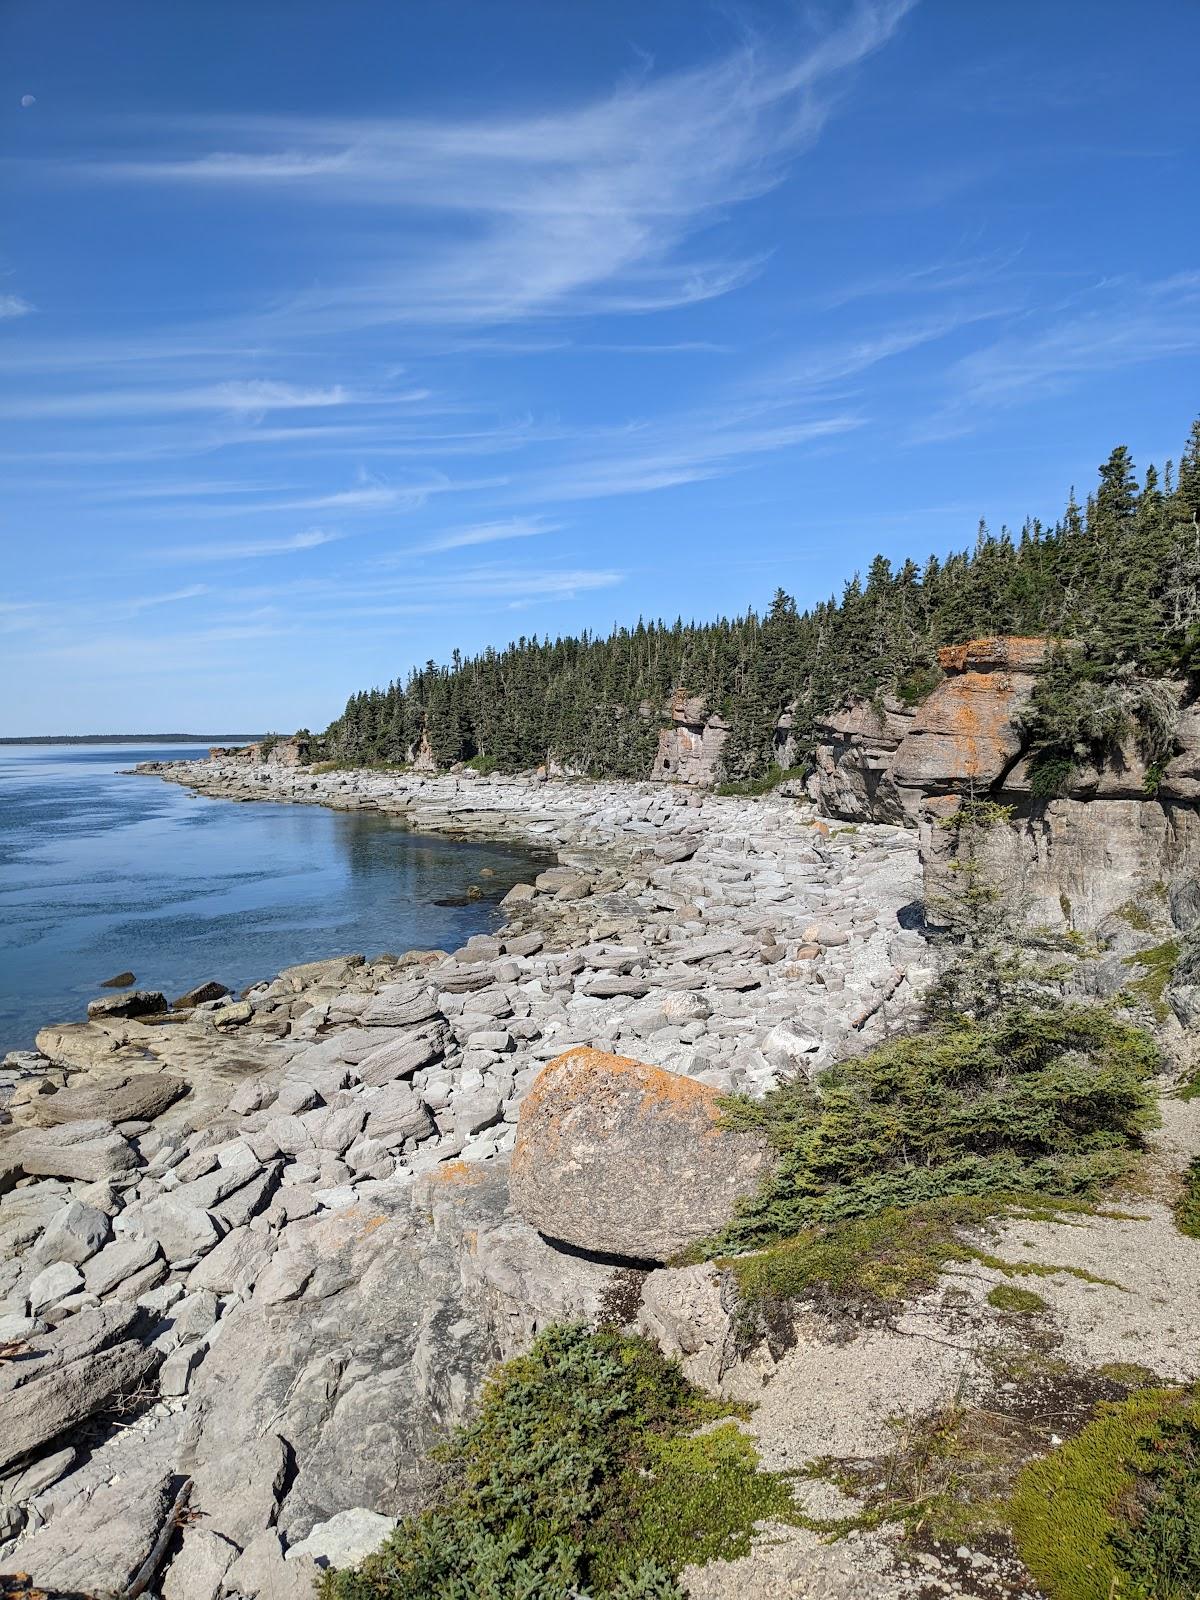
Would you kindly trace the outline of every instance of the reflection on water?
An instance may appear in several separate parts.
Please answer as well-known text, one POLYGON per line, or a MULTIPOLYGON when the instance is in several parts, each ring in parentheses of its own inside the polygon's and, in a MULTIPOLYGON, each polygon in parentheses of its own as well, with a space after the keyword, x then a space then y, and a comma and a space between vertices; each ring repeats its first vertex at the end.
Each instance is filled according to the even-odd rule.
POLYGON ((135 972, 140 986, 176 993, 212 977, 237 990, 292 963, 355 950, 370 954, 414 948, 453 948, 499 921, 495 900, 538 867, 531 855, 505 846, 448 840, 408 832, 393 819, 314 807, 207 800, 155 779, 120 776, 120 770, 146 759, 192 758, 196 750, 132 746, 0 746, 0 1049, 27 1048, 42 1024, 80 1017, 102 981, 125 968, 135 972), (472 883, 485 890, 482 902, 465 898, 472 883))

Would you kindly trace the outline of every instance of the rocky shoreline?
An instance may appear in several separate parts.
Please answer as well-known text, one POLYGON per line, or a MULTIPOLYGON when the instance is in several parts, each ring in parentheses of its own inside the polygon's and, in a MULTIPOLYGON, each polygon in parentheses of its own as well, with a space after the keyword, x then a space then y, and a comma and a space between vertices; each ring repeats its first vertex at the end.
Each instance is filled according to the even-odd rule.
POLYGON ((342 958, 289 969, 241 997, 219 996, 173 1012, 144 997, 116 995, 87 1020, 45 1027, 33 1052, 7 1058, 2 1076, 10 1125, 0 1130, 3 1386, 9 1420, 0 1461, 1 1569, 26 1571, 46 1590, 125 1592, 154 1551, 183 1485, 203 1515, 160 1556, 164 1600, 307 1593, 316 1564, 348 1559, 382 1522, 420 1503, 429 1446, 467 1407, 486 1369, 553 1317, 594 1313, 619 1268, 555 1250, 507 1210, 507 1161, 521 1100, 544 1063, 582 1043, 625 1053, 720 1090, 764 1091, 784 1073, 813 1070, 849 1044, 903 1024, 928 970, 922 935, 903 925, 920 883, 912 837, 891 827, 832 830, 795 802, 725 800, 659 787, 335 773, 188 762, 151 771, 207 794, 385 809, 428 831, 524 838, 556 853, 558 863, 506 896, 504 927, 454 952, 342 958))
MULTIPOLYGON (((875 823, 839 828, 793 797, 725 798, 672 786, 335 771, 215 761, 140 768, 209 796, 380 809, 424 831, 522 840, 557 860, 504 899, 504 925, 453 953, 355 954, 292 968, 248 991, 166 1011, 155 998, 113 995, 87 1020, 43 1028, 36 1053, 6 1058, 0 1083, 10 1122, 0 1133, 0 1384, 8 1423, 0 1451, 0 1572, 25 1571, 47 1594, 160 1594, 163 1600, 307 1600, 320 1568, 356 1560, 430 1493, 429 1450, 469 1409, 487 1371, 555 1320, 606 1316, 649 1333, 704 1386, 757 1403, 749 1426, 766 1467, 791 1470, 817 1459, 882 1460, 895 1441, 894 1417, 918 1418, 968 1397, 1003 1410, 1002 1357, 1028 1361, 1029 1327, 987 1299, 1006 1273, 981 1261, 959 1268, 887 1325, 850 1330, 806 1312, 787 1351, 736 1337, 727 1276, 716 1266, 659 1266, 681 1241, 666 1235, 651 1161, 622 1201, 619 1161, 603 1195, 528 1172, 510 1192, 510 1162, 522 1106, 546 1064, 582 1046, 693 1112, 697 1096, 766 1089, 910 1027, 933 964, 919 920, 921 871, 912 830, 875 823), (565 1194, 577 1249, 543 1236, 565 1194)), ((1200 1141, 1200 1102, 1169 1099, 1136 1212, 1092 1217, 1069 1228, 1027 1220, 1004 1225, 990 1247, 1036 1271, 1049 1318, 1038 1338, 1075 1372, 1135 1359, 1175 1382, 1200 1376, 1192 1331, 1200 1252, 1170 1225, 1170 1185, 1200 1141)), ((1028 1579, 1000 1549, 911 1549, 885 1525, 829 1542, 806 1528, 774 1529, 747 1557, 689 1571, 692 1600, 803 1594, 895 1600, 944 1594, 1031 1595, 1028 1579)), ((856 1511, 854 1498, 817 1476, 799 1490, 812 1517, 856 1511)))

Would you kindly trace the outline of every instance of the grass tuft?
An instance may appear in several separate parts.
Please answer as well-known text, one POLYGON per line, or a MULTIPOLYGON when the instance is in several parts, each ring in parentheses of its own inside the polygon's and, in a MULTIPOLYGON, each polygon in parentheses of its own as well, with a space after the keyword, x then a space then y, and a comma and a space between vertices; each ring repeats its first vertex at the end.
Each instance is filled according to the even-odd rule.
POLYGON ((1193 1160, 1184 1175, 1182 1192, 1172 1208, 1177 1230, 1188 1237, 1200 1239, 1200 1157, 1193 1160))
POLYGON ((1048 1303, 1039 1295, 1031 1291, 1008 1285, 998 1285, 987 1294, 987 1301, 995 1308, 1009 1314, 1020 1315, 1031 1315, 1045 1312, 1050 1309, 1048 1303))

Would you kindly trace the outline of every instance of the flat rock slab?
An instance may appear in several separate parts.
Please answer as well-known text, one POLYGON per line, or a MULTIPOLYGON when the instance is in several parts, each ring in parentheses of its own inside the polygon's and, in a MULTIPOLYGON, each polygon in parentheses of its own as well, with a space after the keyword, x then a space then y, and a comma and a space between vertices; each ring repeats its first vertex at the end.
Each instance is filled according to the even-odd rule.
POLYGON ((57 1176, 87 1182, 98 1182, 139 1165, 137 1152, 106 1120, 92 1119, 23 1132, 4 1143, 3 1155, 31 1176, 57 1176))
POLYGON ((123 1594, 138 1573, 169 1514, 173 1500, 171 1475, 156 1467, 134 1481, 125 1480, 98 1490, 82 1507, 57 1518, 22 1543, 12 1559, 21 1571, 27 1573, 37 1588, 58 1595, 90 1595, 123 1594))
POLYGON ((87 1009, 89 1018, 135 1018, 140 1016, 160 1014, 168 1009, 165 995, 157 991, 130 990, 122 993, 101 997, 89 1002, 87 1009))
POLYGON ((182 1079, 165 1074, 152 1072, 119 1079, 110 1083, 93 1083, 64 1089, 54 1094, 39 1096, 29 1107, 31 1120, 40 1126, 53 1126, 71 1122, 101 1119, 114 1123, 133 1121, 152 1121, 188 1091, 188 1085, 182 1079))
POLYGON ((766 1142, 755 1135, 720 1128, 717 1091, 709 1086, 637 1061, 582 1047, 554 1060, 539 1074, 521 1107, 510 1178, 511 1197, 518 1214, 545 1236, 592 1252, 642 1261, 666 1262, 718 1230, 731 1218, 738 1199, 756 1189, 772 1161, 766 1142))
POLYGON ((0 1470, 51 1441, 141 1385, 151 1375, 159 1359, 158 1352, 134 1340, 74 1360, 58 1370, 24 1384, 4 1399, 4 1427, 0 1435, 0 1470))

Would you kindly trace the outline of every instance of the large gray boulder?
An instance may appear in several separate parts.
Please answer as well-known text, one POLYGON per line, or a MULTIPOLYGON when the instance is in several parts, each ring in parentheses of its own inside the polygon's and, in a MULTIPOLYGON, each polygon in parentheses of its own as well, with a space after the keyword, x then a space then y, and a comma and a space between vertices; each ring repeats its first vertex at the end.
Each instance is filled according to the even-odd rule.
POLYGON ((521 1107, 510 1178, 512 1198, 519 1215, 545 1236, 591 1252, 645 1262, 666 1262, 720 1229, 731 1217, 739 1199, 757 1187, 772 1161, 766 1143, 756 1135, 720 1128, 717 1092, 709 1086, 650 1065, 582 1047, 552 1061, 538 1077, 521 1107))

